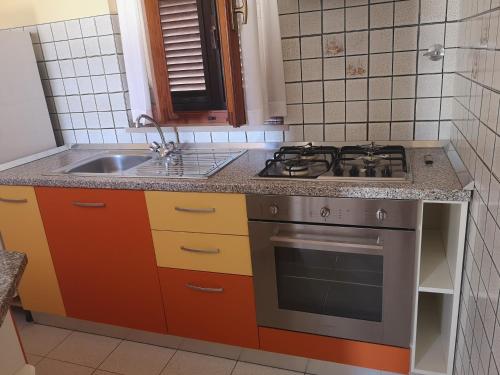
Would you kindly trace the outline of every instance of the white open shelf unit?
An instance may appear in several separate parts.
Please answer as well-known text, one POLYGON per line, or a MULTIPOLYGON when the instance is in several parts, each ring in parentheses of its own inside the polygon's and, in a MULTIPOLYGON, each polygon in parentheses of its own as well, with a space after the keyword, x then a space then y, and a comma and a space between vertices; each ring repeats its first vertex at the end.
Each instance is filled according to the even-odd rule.
POLYGON ((419 208, 419 220, 417 248, 416 277, 414 320, 412 339, 412 363, 411 370, 412 374, 433 375, 452 375, 460 293, 467 215, 468 202, 444 202, 422 201, 419 208))

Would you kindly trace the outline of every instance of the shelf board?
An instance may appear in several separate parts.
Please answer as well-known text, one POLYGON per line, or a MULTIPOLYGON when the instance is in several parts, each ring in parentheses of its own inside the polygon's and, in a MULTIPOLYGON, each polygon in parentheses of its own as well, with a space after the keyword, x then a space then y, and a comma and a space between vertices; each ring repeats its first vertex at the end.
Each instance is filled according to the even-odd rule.
POLYGON ((437 230, 424 230, 422 234, 421 257, 419 291, 424 292, 429 292, 447 294, 454 294, 453 284, 442 240, 441 233, 437 230))
MULTIPOLYGON (((415 363, 413 372, 425 375, 430 375, 447 374, 447 362, 448 340, 443 335, 441 331, 439 312, 434 299, 424 298, 419 298, 419 302, 416 343, 415 348, 415 363)), ((440 298, 444 298, 442 295, 440 298)))

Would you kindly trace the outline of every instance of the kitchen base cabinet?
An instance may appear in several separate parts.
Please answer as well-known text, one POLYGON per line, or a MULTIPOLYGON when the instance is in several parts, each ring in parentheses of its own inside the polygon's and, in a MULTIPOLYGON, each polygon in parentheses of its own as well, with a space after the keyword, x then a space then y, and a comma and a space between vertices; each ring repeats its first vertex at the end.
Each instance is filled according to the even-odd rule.
POLYGON ((33 187, 0 186, 0 249, 2 245, 7 250, 17 251, 27 254, 28 262, 24 275, 19 287, 19 292, 23 308, 27 310, 65 316, 65 310, 45 232, 36 197, 33 187))
POLYGON ((48 188, 35 188, 66 310, 68 316, 80 319, 149 331, 166 333, 166 325, 156 264, 144 193, 140 191, 48 188))
POLYGON ((165 268, 160 268, 159 270, 169 330, 169 334, 238 346, 254 348, 259 348, 252 278, 247 276, 233 275, 165 268))
POLYGON ((382 345, 315 335, 263 327, 259 327, 260 349, 262 350, 328 361, 349 365, 386 371, 404 374, 408 374, 410 366, 410 350, 403 348, 382 345))

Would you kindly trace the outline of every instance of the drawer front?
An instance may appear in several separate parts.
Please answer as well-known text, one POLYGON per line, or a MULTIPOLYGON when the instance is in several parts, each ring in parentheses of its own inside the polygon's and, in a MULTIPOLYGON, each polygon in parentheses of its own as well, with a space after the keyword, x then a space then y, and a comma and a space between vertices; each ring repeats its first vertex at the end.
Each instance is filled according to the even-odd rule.
POLYGON ((151 228, 157 230, 165 230, 222 234, 248 235, 245 195, 234 194, 191 193, 146 192, 146 197, 150 219, 151 228))
POLYGON ((248 237, 244 236, 193 233, 164 231, 153 231, 153 237, 155 248, 157 263, 159 267, 166 267, 182 269, 223 273, 245 275, 252 276, 252 270, 249 243, 248 237))
POLYGON ((256 320, 252 278, 247 276, 217 274, 208 272, 191 271, 165 268, 159 270, 168 324, 170 334, 203 340, 254 348, 258 348, 258 332, 256 320))
POLYGON ((28 263, 19 287, 19 291, 23 307, 29 310, 64 316, 66 314, 53 263, 40 214, 36 197, 33 187, 0 186, 0 240, 6 250, 20 251, 27 254, 28 263))

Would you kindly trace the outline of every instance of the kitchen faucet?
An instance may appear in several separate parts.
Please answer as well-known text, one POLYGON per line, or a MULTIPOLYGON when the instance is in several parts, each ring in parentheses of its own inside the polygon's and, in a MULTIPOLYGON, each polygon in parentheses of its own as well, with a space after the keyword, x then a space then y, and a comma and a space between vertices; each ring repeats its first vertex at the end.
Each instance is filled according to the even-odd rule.
POLYGON ((161 158, 164 158, 170 155, 176 151, 179 140, 177 131, 175 129, 176 139, 177 143, 171 142, 166 142, 164 134, 159 124, 150 116, 146 114, 141 114, 135 119, 134 125, 137 129, 141 127, 141 120, 145 119, 154 125, 158 132, 161 140, 161 146, 157 142, 153 142, 150 146, 151 150, 158 153, 161 158))

